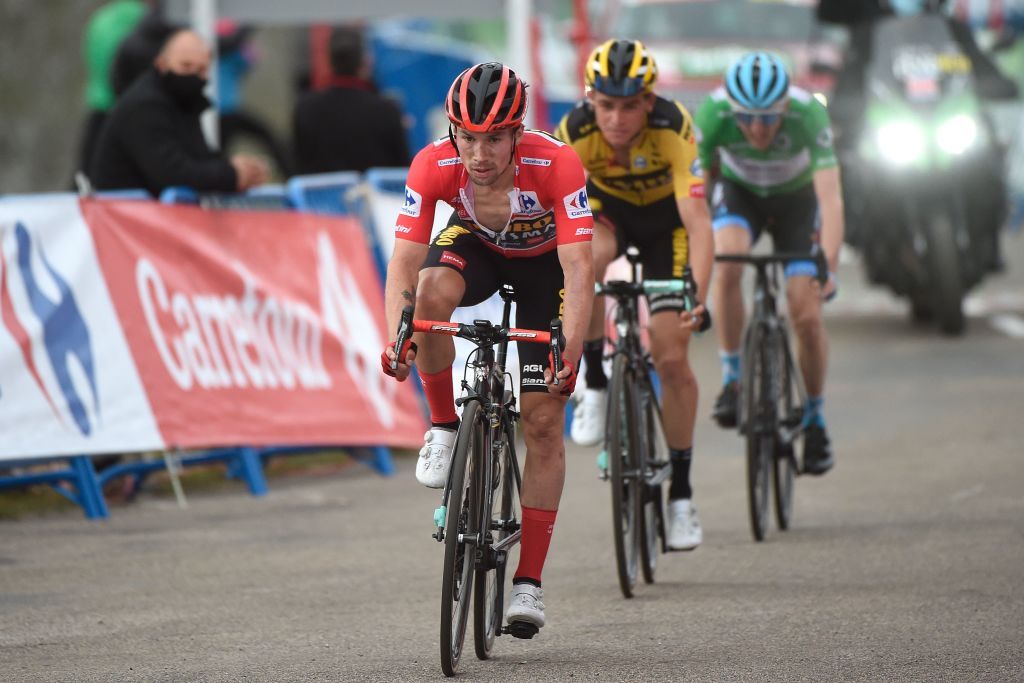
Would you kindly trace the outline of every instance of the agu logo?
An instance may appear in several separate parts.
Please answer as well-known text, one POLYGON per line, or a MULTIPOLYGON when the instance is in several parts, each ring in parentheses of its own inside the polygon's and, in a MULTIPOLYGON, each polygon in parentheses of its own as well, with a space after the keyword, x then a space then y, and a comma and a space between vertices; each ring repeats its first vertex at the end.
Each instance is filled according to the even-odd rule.
POLYGON ((11 269, 3 252, 4 242, 0 242, 0 306, 3 324, 19 346, 28 371, 56 415, 63 421, 65 413, 58 408, 57 390, 63 397, 63 403, 79 431, 88 437, 96 429, 90 415, 100 416, 100 404, 97 386, 97 376, 89 327, 68 283, 50 263, 40 245, 33 242, 33 236, 23 223, 17 222, 13 231, 15 251, 11 269), (16 307, 11 294, 11 283, 20 281, 27 306, 16 307), (32 338, 26 328, 26 323, 32 319, 31 329, 41 329, 41 335, 32 338), (43 357, 49 367, 40 367, 35 361, 43 357), (52 386, 51 377, 56 379, 56 387, 52 386), (35 251, 39 259, 32 259, 35 251))
POLYGON ((419 217, 421 212, 422 204, 422 196, 407 186, 405 187, 405 202, 401 209, 401 213, 411 217, 419 217))
POLYGON ((563 201, 568 217, 573 219, 591 215, 591 211, 589 207, 588 199, 585 188, 580 189, 564 197, 563 201))

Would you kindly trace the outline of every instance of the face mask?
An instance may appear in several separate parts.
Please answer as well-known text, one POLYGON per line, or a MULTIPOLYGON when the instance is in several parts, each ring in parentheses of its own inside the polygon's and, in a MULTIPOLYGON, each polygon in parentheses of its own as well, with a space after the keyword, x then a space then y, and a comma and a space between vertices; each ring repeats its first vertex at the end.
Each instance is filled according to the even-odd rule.
POLYGON ((197 74, 182 75, 171 71, 160 73, 162 85, 164 89, 170 96, 187 110, 201 111, 209 107, 209 102, 203 93, 208 81, 197 74))

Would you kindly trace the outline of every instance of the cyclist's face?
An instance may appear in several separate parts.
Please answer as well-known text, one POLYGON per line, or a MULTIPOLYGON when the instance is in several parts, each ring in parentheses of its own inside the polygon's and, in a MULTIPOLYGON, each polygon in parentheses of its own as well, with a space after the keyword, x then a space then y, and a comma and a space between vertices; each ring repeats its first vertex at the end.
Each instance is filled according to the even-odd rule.
POLYGON ((738 126, 751 146, 758 150, 768 150, 783 123, 784 110, 774 112, 754 113, 735 112, 734 116, 738 126))
POLYGON ((588 94, 594 109, 597 125, 606 141, 613 147, 626 147, 641 133, 647 123, 648 114, 652 111, 655 100, 653 93, 643 93, 627 97, 615 97, 591 90, 588 94))
POLYGON ((456 127, 455 134, 459 154, 463 164, 473 183, 482 186, 489 186, 507 178, 513 171, 513 162, 512 158, 514 147, 523 134, 523 127, 483 133, 473 132, 456 127))

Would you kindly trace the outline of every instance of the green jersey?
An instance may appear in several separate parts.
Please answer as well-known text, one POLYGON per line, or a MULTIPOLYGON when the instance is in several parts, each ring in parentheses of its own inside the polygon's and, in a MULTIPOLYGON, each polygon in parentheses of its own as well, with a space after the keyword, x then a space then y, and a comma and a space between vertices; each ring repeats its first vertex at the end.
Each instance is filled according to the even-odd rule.
POLYGON ((763 197, 794 191, 812 182, 814 171, 837 166, 829 117, 824 106, 803 89, 791 85, 789 92, 789 106, 784 115, 781 127, 767 150, 757 150, 750 145, 735 121, 724 87, 719 88, 706 98, 697 112, 695 120, 701 162, 704 169, 711 169, 717 151, 721 175, 763 197))

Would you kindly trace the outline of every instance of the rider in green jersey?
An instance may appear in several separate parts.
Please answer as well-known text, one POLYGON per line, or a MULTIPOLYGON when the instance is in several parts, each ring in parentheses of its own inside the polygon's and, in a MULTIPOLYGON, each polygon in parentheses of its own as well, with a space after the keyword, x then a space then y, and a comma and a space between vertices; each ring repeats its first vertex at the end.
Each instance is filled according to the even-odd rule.
MULTIPOLYGON (((750 53, 742 57, 728 69, 724 84, 706 99, 697 112, 696 122, 702 167, 715 180, 711 200, 716 254, 747 254, 762 231, 771 233, 774 247, 779 252, 810 252, 816 244, 824 251, 831 272, 824 288, 816 280, 817 268, 812 260, 790 263, 785 270, 789 314, 798 340, 799 360, 809 397, 805 410, 804 471, 821 475, 833 466, 833 456, 822 410, 827 354, 827 339, 822 318, 822 301, 835 293, 834 277, 844 230, 839 168, 833 148, 831 128, 826 108, 805 91, 792 85, 780 59, 767 53, 750 53)), ((717 268, 713 297, 723 374, 723 389, 715 404, 714 418, 724 427, 736 426, 741 339, 744 322, 744 306, 741 286, 742 264, 721 263, 717 268)))

